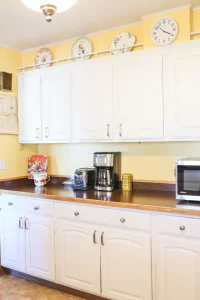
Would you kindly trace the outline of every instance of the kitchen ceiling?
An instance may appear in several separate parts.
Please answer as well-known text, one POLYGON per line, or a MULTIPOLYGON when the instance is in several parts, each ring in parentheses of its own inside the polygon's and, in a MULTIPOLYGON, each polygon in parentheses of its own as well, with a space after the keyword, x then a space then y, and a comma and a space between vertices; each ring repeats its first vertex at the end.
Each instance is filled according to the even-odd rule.
MULTIPOLYGON (((133 23, 141 20, 141 16, 188 4, 187 0, 116 0, 79 0, 77 4, 68 11, 60 14, 56 14, 53 18, 53 22, 47 23, 43 15, 39 13, 32 11, 22 4, 20 0, 0 0, 0 44, 9 46, 20 50, 24 50, 55 42, 57 42, 93 32, 107 29, 124 25, 125 24, 133 23)), ((200 0, 194 0, 190 2, 194 6, 200 5, 200 0)))

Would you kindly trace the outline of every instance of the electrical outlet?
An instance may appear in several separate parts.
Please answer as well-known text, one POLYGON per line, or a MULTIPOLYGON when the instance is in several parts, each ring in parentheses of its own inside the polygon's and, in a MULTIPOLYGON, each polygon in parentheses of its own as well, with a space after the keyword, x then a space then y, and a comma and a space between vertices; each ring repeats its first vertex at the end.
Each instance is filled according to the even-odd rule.
POLYGON ((4 159, 0 159, 0 170, 4 170, 5 168, 5 160, 4 159))

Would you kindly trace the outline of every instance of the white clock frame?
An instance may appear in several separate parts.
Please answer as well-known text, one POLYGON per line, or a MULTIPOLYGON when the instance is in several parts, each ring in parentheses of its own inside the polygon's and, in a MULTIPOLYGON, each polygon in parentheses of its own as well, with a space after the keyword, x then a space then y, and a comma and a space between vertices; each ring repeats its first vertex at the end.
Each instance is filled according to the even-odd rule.
MULTIPOLYGON (((150 36, 151 34, 151 38, 154 43, 159 46, 167 46, 172 44, 176 39, 178 35, 179 31, 178 25, 176 21, 173 18, 169 17, 161 17, 163 18, 159 18, 152 26, 150 36), (161 25, 164 20, 167 20, 171 22, 173 28, 175 28, 174 35, 173 37, 166 39, 166 42, 162 43, 156 41, 155 36, 155 26, 158 26, 159 21, 161 23, 161 25)), ((163 30, 161 27, 160 29, 163 31, 163 30)), ((159 40, 161 40, 160 38, 159 40)))

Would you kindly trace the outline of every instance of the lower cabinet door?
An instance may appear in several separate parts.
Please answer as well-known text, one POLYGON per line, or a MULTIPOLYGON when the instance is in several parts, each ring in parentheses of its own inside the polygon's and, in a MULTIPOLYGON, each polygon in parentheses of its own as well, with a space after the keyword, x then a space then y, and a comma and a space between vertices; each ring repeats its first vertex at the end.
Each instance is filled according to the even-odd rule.
POLYGON ((100 241, 98 229, 95 225, 90 225, 83 223, 79 223, 68 221, 62 219, 58 219, 56 226, 56 238, 57 236, 56 245, 57 269, 57 277, 58 283, 80 290, 88 292, 93 294, 100 295, 100 241))
POLYGON ((122 230, 114 228, 104 228, 104 235, 102 236, 102 240, 101 257, 102 290, 102 296, 106 298, 118 300, 152 300, 151 261, 151 238, 149 234, 128 230, 122 230))
POLYGON ((187 239, 179 237, 163 235, 157 236, 155 253, 156 261, 156 300, 200 300, 200 240, 187 239))
POLYGON ((24 220, 24 215, 20 213, 14 212, 11 213, 7 212, 3 212, 1 220, 1 265, 8 268, 18 271, 25 272, 25 241, 24 220))
POLYGON ((26 273, 38 277, 52 281, 55 281, 55 253, 54 249, 55 245, 54 240, 54 219, 50 217, 30 215, 27 215, 25 220, 26 238, 26 273))

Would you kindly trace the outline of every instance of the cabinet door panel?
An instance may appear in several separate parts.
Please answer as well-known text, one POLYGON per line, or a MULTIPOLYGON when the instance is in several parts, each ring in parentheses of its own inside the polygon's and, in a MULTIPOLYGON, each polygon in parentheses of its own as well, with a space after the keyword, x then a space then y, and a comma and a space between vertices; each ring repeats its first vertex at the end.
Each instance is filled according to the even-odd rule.
POLYGON ((16 212, 14 213, 3 213, 2 217, 1 228, 1 262, 2 266, 10 268, 18 271, 25 272, 25 243, 24 220, 24 215, 16 212), (19 224, 20 219, 21 220, 21 224, 19 224), (21 225, 21 229, 19 225, 21 225))
POLYGON ((166 138, 169 140, 181 140, 200 139, 200 120, 199 116, 200 104, 199 97, 200 99, 200 87, 199 83, 200 71, 200 43, 196 44, 191 43, 190 45, 184 45, 181 47, 170 49, 164 55, 164 81, 165 115, 166 138))
POLYGON ((71 137, 71 126, 70 99, 70 69, 69 65, 62 65, 42 70, 42 112, 43 118, 42 122, 43 132, 43 140, 47 142, 64 141, 68 141, 71 137))
POLYGON ((141 53, 131 53, 117 57, 114 61, 114 76, 113 81, 114 99, 115 131, 115 138, 122 140, 140 140, 163 139, 163 111, 162 76, 162 55, 143 52, 141 53))
POLYGON ((27 273, 34 276, 53 281, 55 281, 55 264, 54 241, 54 222, 53 218, 42 216, 27 215, 26 218, 26 268, 27 273))
POLYGON ((95 294, 100 295, 100 243, 96 232, 96 244, 93 240, 93 235, 96 229, 93 225, 90 225, 79 223, 70 222, 60 219, 57 220, 56 231, 57 239, 56 243, 57 271, 57 275, 58 283, 89 292, 95 294))
POLYGON ((196 300, 200 299, 200 240, 186 239, 172 236, 158 235, 156 242, 156 250, 155 254, 156 260, 156 300, 196 300))
POLYGON ((36 71, 24 72, 18 76, 18 106, 19 128, 19 142, 25 142, 36 143, 41 141, 42 137, 41 124, 41 77, 40 73, 37 69, 36 71))
POLYGON ((149 234, 134 232, 134 231, 106 228, 104 231, 104 241, 105 245, 101 247, 101 254, 102 292, 102 296, 108 298, 119 300, 136 300, 140 299, 145 300, 151 300, 151 242, 149 234))
POLYGON ((72 66, 72 108, 73 130, 73 140, 109 140, 113 138, 112 128, 113 126, 113 116, 112 93, 112 65, 109 59, 104 60, 102 57, 101 61, 97 59, 92 61, 80 63, 72 66))

